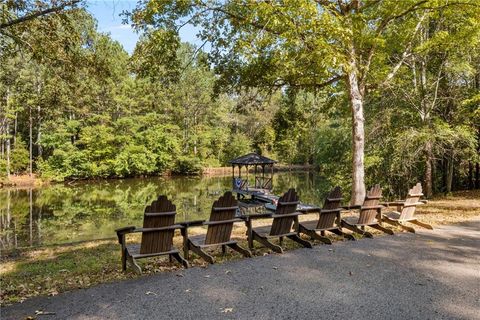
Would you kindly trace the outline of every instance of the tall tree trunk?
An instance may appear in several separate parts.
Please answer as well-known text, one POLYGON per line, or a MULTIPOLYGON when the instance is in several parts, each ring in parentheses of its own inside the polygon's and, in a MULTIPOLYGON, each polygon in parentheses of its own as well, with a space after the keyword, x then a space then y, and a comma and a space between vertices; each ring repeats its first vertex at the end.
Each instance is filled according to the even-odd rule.
POLYGON ((41 143, 41 124, 42 120, 41 115, 41 107, 42 106, 38 105, 37 110, 38 114, 37 119, 37 142, 36 140, 37 149, 38 153, 37 154, 38 159, 40 159, 42 157, 43 153, 43 149, 41 143))
POLYGON ((454 165, 453 152, 452 150, 448 156, 447 163, 446 188, 446 192, 451 194, 452 188, 453 177, 454 165))
POLYGON ((18 122, 18 114, 19 113, 15 112, 14 125, 14 129, 13 140, 14 146, 16 143, 17 134, 18 130, 17 132, 18 122))
POLYGON ((477 162, 476 164, 475 181, 475 187, 476 189, 480 189, 480 163, 477 162))
MULTIPOLYGON (((36 143, 37 147, 37 157, 40 158, 42 157, 43 149, 42 151, 41 140, 41 119, 42 121, 41 112, 41 108, 40 101, 38 101, 37 110, 37 139, 36 143)), ((41 93, 41 87, 42 89, 41 83, 39 80, 37 83, 37 96, 40 97, 41 93)))
POLYGON ((468 189, 470 190, 474 189, 473 171, 473 165, 472 161, 469 161, 468 166, 468 189))
POLYGON ((363 203, 366 194, 364 180, 364 158, 365 136, 364 128, 363 93, 359 85, 357 73, 357 66, 355 58, 355 52, 352 46, 349 70, 347 72, 348 79, 349 99, 350 105, 352 112, 352 186, 351 203, 357 205, 363 203))
POLYGON ((31 178, 33 171, 33 150, 32 145, 33 147, 32 130, 32 111, 30 106, 29 108, 29 175, 31 178))
POLYGON ((433 193, 433 186, 432 165, 433 161, 432 142, 428 140, 425 146, 425 155, 426 153, 425 162, 425 180, 424 184, 425 188, 425 194, 427 198, 431 197, 433 193))
POLYGON ((6 170, 7 178, 10 178, 11 170, 10 156, 11 152, 10 139, 9 133, 10 134, 9 120, 7 117, 6 122, 6 128, 5 132, 6 136, 6 170))

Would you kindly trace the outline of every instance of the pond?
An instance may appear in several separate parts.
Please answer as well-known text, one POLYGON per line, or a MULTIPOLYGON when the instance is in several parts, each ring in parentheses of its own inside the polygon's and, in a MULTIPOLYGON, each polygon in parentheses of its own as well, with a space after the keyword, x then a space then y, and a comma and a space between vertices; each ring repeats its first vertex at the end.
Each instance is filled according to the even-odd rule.
MULTIPOLYGON (((226 191, 231 189, 231 176, 226 176, 216 177, 181 177, 163 178, 163 177, 99 181, 78 183, 74 185, 56 184, 30 190, 5 189, 0 191, 0 248, 4 249, 65 243, 115 237, 114 229, 130 225, 141 226, 144 208, 160 194, 166 194, 177 207, 177 221, 204 219, 208 218, 213 201, 226 191)), ((281 194, 293 186, 298 191, 302 202, 310 204, 321 204, 325 195, 331 187, 327 180, 313 172, 284 172, 274 174, 274 194, 281 194)))

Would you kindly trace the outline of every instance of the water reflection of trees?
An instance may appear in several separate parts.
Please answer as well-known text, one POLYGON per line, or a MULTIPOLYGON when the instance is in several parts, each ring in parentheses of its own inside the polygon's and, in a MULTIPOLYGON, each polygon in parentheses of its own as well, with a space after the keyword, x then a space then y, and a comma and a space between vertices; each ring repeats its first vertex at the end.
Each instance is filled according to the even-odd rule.
MULTIPOLYGON (((171 179, 159 178, 114 180, 83 183, 72 186, 59 184, 32 190, 5 190, 0 192, 0 239, 2 248, 9 248, 45 244, 60 243, 113 237, 115 228, 127 225, 141 225, 144 207, 160 194, 165 194, 173 200, 177 207, 177 221, 201 219, 207 218, 213 201, 225 191, 230 189, 231 177, 176 177, 171 179)), ((328 183, 312 172, 275 174, 274 179, 274 192, 280 194, 292 186, 298 190, 303 202, 321 204, 323 195, 330 189, 328 183)))

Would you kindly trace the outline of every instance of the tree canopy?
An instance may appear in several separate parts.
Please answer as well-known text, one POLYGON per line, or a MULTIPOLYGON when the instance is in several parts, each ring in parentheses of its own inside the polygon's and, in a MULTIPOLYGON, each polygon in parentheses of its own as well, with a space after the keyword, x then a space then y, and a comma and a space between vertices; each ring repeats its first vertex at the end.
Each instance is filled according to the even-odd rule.
POLYGON ((98 32, 95 19, 76 1, 34 2, 7 2, 1 5, 0 51, 2 67, 0 71, 0 171, 6 175, 30 170, 54 179, 68 179, 154 175, 166 172, 197 173, 202 167, 226 165, 232 157, 252 151, 276 158, 284 163, 317 165, 325 176, 344 186, 352 186, 352 202, 363 199, 366 184, 387 183, 393 194, 419 180, 424 181, 428 194, 479 184, 478 154, 480 131, 480 10, 477 1, 416 0, 394 1, 321 0, 269 1, 174 1, 144 0, 125 17, 142 36, 131 56, 108 34, 98 32), (181 42, 179 31, 188 23, 197 27, 200 38, 210 49, 181 42))

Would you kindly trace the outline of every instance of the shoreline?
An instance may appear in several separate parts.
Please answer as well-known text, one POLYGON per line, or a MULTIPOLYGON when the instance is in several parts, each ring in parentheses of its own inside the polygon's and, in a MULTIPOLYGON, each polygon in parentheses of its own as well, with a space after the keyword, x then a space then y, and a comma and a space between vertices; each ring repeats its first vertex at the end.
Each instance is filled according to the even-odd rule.
MULTIPOLYGON (((193 175, 183 174, 174 174, 170 172, 166 172, 162 174, 154 175, 149 175, 130 177, 110 177, 104 178, 96 177, 80 179, 69 179, 62 181, 53 181, 48 179, 44 179, 35 174, 31 176, 27 175, 11 175, 9 179, 5 178, 0 179, 0 189, 14 188, 18 189, 31 188, 35 188, 55 183, 64 183, 69 184, 81 181, 86 182, 100 181, 124 179, 137 178, 168 177, 177 177, 200 176, 211 177, 232 175, 232 167, 206 167, 198 174, 193 175)), ((312 165, 278 165, 273 168, 273 172, 285 172, 308 171, 316 170, 316 166, 312 165)), ((254 172, 253 166, 248 172, 254 172)))
POLYGON ((39 178, 35 173, 31 176, 27 174, 25 175, 11 175, 10 178, 0 178, 0 189, 15 188, 23 189, 24 188, 34 188, 50 184, 51 181, 44 179, 39 178))

